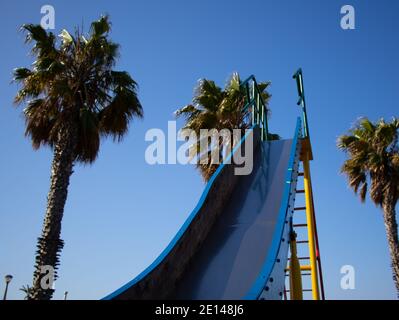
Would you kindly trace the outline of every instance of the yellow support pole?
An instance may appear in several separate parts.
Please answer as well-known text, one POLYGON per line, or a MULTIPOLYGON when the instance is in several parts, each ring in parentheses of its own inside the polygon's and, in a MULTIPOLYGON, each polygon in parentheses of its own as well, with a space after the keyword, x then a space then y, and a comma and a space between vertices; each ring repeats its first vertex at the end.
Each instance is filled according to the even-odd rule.
POLYGON ((297 255, 296 236, 295 232, 291 232, 291 239, 290 246, 291 254, 289 267, 290 277, 290 300, 303 300, 302 282, 301 275, 301 267, 297 255))
POLYGON ((308 234, 309 255, 310 259, 311 278, 312 288, 312 294, 313 300, 320 300, 318 280, 318 274, 316 258, 315 242, 314 229, 313 212, 311 183, 309 163, 309 156, 307 151, 303 156, 304 178, 304 186, 306 202, 306 214, 308 234))

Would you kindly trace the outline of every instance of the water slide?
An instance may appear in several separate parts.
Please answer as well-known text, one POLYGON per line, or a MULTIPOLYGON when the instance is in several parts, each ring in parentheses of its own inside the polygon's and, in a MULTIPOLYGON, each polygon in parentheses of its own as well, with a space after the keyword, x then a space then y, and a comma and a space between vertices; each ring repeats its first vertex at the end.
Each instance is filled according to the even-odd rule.
POLYGON ((167 247, 151 265, 135 278, 114 292, 105 297, 104 300, 159 299, 282 299, 283 294, 290 236, 301 145, 302 122, 299 118, 292 139, 272 141, 262 140, 259 125, 254 125, 241 140, 226 161, 239 151, 240 146, 252 140, 254 144, 253 169, 250 175, 236 175, 234 170, 237 165, 222 163, 207 184, 197 205, 181 228, 167 247))

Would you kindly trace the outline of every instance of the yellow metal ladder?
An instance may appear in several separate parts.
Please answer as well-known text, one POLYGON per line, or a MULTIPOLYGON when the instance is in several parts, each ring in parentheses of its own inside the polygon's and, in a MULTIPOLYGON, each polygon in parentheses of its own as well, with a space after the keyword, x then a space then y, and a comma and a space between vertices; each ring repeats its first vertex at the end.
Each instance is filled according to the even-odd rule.
POLYGON ((313 158, 309 139, 305 138, 302 141, 302 149, 300 159, 303 165, 303 172, 299 173, 297 177, 303 177, 303 190, 296 190, 296 194, 304 194, 305 198, 305 207, 294 207, 294 216, 296 212, 305 212, 306 216, 306 223, 301 223, 295 224, 291 222, 292 228, 290 243, 290 254, 289 263, 286 269, 287 275, 290 279, 289 284, 289 290, 285 290, 285 299, 289 291, 289 296, 291 300, 303 300, 303 292, 312 292, 312 300, 320 300, 325 298, 319 250, 318 238, 315 217, 314 205, 311 179, 309 161, 313 158), (297 257, 297 244, 308 244, 307 248, 308 256, 297 257), (307 240, 296 240, 297 228, 307 228, 307 240), (303 278, 308 276, 311 278, 311 288, 302 288, 303 278), (301 264, 300 261, 308 261, 308 264, 301 264))

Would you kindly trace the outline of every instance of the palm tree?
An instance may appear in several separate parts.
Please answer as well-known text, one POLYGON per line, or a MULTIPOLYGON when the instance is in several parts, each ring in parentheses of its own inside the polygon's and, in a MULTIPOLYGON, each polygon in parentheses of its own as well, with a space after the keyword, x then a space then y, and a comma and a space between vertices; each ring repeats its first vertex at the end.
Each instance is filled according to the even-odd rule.
POLYGON ((349 186, 360 196, 360 200, 364 203, 368 189, 371 200, 382 209, 392 264, 393 278, 399 296, 399 253, 398 230, 395 207, 399 198, 399 146, 398 141, 399 119, 393 119, 391 123, 383 120, 373 123, 366 118, 362 118, 347 135, 342 135, 338 141, 338 147, 348 154, 348 158, 344 163, 341 170, 348 178, 349 186))
POLYGON ((25 296, 24 295, 24 300, 27 300, 31 299, 33 292, 33 288, 28 285, 23 285, 25 286, 22 286, 19 290, 23 292, 24 292, 25 296))
POLYGON ((31 51, 36 60, 31 68, 19 68, 14 70, 14 80, 22 85, 15 98, 17 104, 27 102, 24 111, 26 123, 26 135, 30 138, 35 149, 46 145, 52 147, 53 153, 50 187, 47 200, 47 207, 41 236, 38 240, 35 269, 33 280, 33 299, 51 299, 54 289, 41 287, 42 266, 50 266, 54 268, 54 281, 57 276, 56 270, 59 263, 59 256, 64 244, 60 238, 61 226, 70 178, 75 163, 92 163, 97 157, 100 144, 100 138, 109 136, 119 142, 127 132, 130 120, 135 117, 142 117, 143 111, 136 92, 137 84, 126 71, 114 71, 115 62, 118 56, 119 46, 108 39, 111 25, 108 17, 104 16, 92 23, 89 34, 85 36, 78 30, 72 35, 64 29, 59 36, 61 40, 58 44, 53 33, 48 33, 39 25, 27 24, 22 27, 27 34, 26 41, 35 43, 31 51))
MULTIPOLYGON (((242 110, 246 102, 246 96, 245 92, 241 86, 241 81, 238 73, 233 73, 229 79, 224 89, 216 85, 214 81, 205 79, 201 79, 195 89, 194 96, 191 104, 185 106, 177 110, 174 114, 178 117, 184 116, 186 122, 183 129, 189 129, 194 130, 198 138, 202 129, 215 129, 219 131, 223 129, 230 129, 228 130, 239 129, 244 130, 248 128, 248 124, 245 120, 245 114, 242 110)), ((191 155, 199 155, 199 160, 207 158, 206 164, 197 160, 197 167, 200 171, 204 181, 208 181, 217 168, 219 164, 211 164, 211 158, 216 150, 222 150, 223 140, 219 141, 219 146, 215 146, 207 150, 201 150, 199 139, 192 147, 190 151, 191 155)), ((270 96, 266 89, 270 86, 270 81, 258 84, 263 100, 267 106, 270 96)), ((220 153, 219 160, 223 157, 220 153)), ((276 135, 272 135, 277 139, 276 135)))

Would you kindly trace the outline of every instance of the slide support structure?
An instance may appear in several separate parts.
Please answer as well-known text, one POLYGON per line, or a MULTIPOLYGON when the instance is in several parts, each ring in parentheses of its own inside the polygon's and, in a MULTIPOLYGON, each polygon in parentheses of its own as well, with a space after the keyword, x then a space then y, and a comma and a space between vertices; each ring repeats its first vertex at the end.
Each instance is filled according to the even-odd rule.
POLYGON ((291 254, 289 266, 290 286, 290 300, 303 300, 303 294, 301 274, 301 268, 299 260, 297 254, 296 233, 292 230, 290 240, 290 246, 291 254))
MULTIPOLYGON (((306 108, 306 103, 304 90, 303 74, 301 68, 292 76, 296 81, 299 99, 297 104, 301 106, 302 110, 303 136, 300 160, 303 165, 303 173, 299 174, 304 177, 304 190, 300 190, 305 196, 305 207, 296 208, 296 210, 305 210, 306 214, 306 224, 293 225, 293 227, 307 227, 307 232, 308 240, 303 242, 308 242, 309 257, 298 258, 296 250, 296 238, 295 241, 295 247, 291 246, 291 260, 309 259, 309 265, 300 266, 300 277, 303 277, 302 271, 310 271, 311 283, 311 289, 302 289, 301 287, 302 292, 307 291, 311 291, 313 300, 325 300, 324 288, 321 264, 319 245, 314 204, 313 194, 310 170, 310 161, 313 160, 313 156, 309 132, 308 120, 306 108)), ((301 300, 303 297, 297 291, 299 281, 294 278, 298 275, 291 273, 294 273, 290 264, 289 268, 290 274, 290 298, 294 300, 301 300)))
POLYGON ((311 278, 312 294, 313 300, 318 300, 320 299, 318 279, 318 271, 316 257, 315 234, 315 226, 313 216, 314 218, 313 200, 311 186, 311 181, 309 163, 308 155, 306 153, 303 160, 304 176, 304 184, 306 207, 306 216, 308 235, 308 241, 310 264, 311 274, 311 278))

